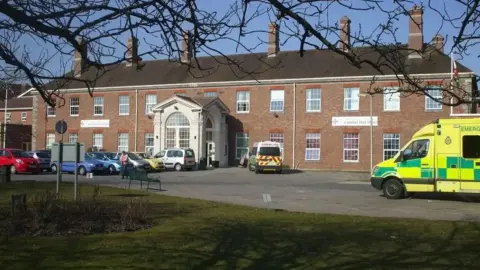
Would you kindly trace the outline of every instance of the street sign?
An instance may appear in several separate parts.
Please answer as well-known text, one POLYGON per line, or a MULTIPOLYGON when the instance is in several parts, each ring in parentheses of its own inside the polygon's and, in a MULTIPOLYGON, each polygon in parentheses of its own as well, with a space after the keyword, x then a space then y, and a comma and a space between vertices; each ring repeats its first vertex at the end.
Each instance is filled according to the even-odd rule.
POLYGON ((67 124, 64 120, 60 120, 56 122, 55 128, 57 132, 57 133, 61 134, 64 134, 67 130, 67 124))

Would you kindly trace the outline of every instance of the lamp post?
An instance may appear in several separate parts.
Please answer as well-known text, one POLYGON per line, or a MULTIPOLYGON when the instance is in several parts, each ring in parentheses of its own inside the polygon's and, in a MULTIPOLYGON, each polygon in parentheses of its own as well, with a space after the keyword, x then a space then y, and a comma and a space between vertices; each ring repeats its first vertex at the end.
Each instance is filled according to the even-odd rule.
POLYGON ((374 173, 373 172, 373 106, 372 95, 370 94, 360 94, 357 96, 362 97, 370 96, 370 174, 374 173))

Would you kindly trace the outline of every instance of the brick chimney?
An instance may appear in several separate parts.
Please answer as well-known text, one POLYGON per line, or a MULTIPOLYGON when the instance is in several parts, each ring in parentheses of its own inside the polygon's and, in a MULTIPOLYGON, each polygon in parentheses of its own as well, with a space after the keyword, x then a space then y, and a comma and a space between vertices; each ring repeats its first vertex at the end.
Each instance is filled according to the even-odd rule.
POLYGON ((339 44, 340 49, 346 52, 348 51, 351 44, 350 43, 350 23, 351 23, 350 19, 346 16, 345 16, 340 19, 341 34, 341 41, 339 44))
POLYGON ((442 35, 438 34, 434 37, 434 44, 435 48, 441 52, 444 52, 444 37, 442 35))
MULTIPOLYGON (((79 77, 85 72, 87 67, 85 58, 84 60, 83 58, 82 60, 81 51, 77 50, 75 50, 74 55, 73 67, 72 68, 75 77, 79 77)), ((87 53, 87 47, 85 42, 86 41, 81 38, 80 37, 76 39, 79 44, 80 44, 81 50, 85 52, 86 55, 87 53)))
POLYGON ((137 64, 139 63, 141 59, 138 55, 138 39, 135 37, 131 36, 128 40, 127 45, 127 59, 126 64, 127 66, 131 66, 133 64, 137 64))
MULTIPOLYGON (((423 12, 422 8, 415 5, 409 12, 410 17, 409 24, 409 32, 408 47, 410 50, 421 51, 423 48, 423 12)), ((409 52, 409 58, 421 58, 419 52, 409 52)))
POLYGON ((276 23, 270 23, 269 26, 269 34, 268 43, 268 57, 271 57, 276 56, 279 51, 279 25, 276 23))
POLYGON ((183 63, 190 63, 190 62, 192 55, 192 41, 191 32, 189 31, 185 32, 183 32, 182 46, 181 61, 183 63))

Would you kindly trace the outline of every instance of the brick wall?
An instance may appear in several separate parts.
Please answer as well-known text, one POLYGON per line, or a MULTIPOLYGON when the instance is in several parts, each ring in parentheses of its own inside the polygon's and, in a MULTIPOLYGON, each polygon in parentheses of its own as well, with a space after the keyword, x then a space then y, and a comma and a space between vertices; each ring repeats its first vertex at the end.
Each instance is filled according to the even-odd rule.
MULTIPOLYGON (((235 132, 248 132, 251 146, 255 141, 268 140, 270 132, 282 132, 284 136, 284 152, 285 162, 291 166, 293 165, 293 150, 295 146, 295 166, 300 168, 317 169, 370 170, 370 127, 332 127, 331 116, 369 116, 369 97, 361 97, 358 111, 343 111, 344 87, 360 87, 361 93, 371 86, 370 82, 360 83, 329 83, 313 85, 303 84, 296 84, 296 108, 295 143, 293 139, 293 115, 294 105, 293 84, 281 85, 194 89, 144 90, 138 91, 138 102, 137 151, 144 151, 144 133, 153 133, 153 116, 145 115, 145 95, 150 94, 157 94, 157 104, 177 93, 185 93, 190 97, 201 96, 207 91, 216 91, 218 96, 232 110, 227 121, 229 128, 229 157, 231 165, 235 165, 235 132), (343 132, 358 132, 360 144, 359 162, 343 162, 343 132), (317 132, 321 134, 320 146, 321 152, 319 161, 305 161, 305 136, 306 132, 317 132), (321 88, 321 112, 310 113, 306 112, 306 88, 321 88), (283 89, 285 93, 284 111, 276 114, 270 112, 270 90, 283 89), (250 90, 250 113, 236 113, 236 93, 240 90, 250 90)), ((36 120, 36 145, 38 149, 45 147, 45 134, 54 131, 54 125, 57 120, 64 119, 69 124, 69 129, 64 140, 68 140, 68 133, 79 133, 79 139, 87 148, 92 146, 92 137, 94 132, 104 134, 104 148, 110 151, 116 151, 118 146, 117 137, 119 132, 129 132, 129 149, 134 152, 135 140, 135 105, 136 95, 135 91, 126 91, 122 92, 98 92, 94 95, 104 97, 104 116, 93 116, 93 99, 86 93, 73 93, 66 97, 65 105, 57 110, 56 117, 46 117, 44 103, 38 98, 36 104, 39 116, 36 120), (110 119, 110 129, 94 129, 80 128, 80 119, 110 119), (120 95, 128 95, 130 99, 129 116, 119 116, 118 100, 120 95), (69 99, 72 95, 80 98, 80 114, 77 118, 69 116, 69 99)), ((400 146, 403 146, 420 127, 438 118, 449 116, 450 108, 443 106, 441 110, 430 112, 425 111, 425 96, 413 96, 402 98, 399 112, 387 112, 383 110, 383 95, 375 95, 373 99, 373 115, 378 116, 379 126, 374 128, 373 137, 374 164, 383 159, 383 134, 391 132, 400 133, 400 146)), ((377 86, 393 86, 390 81, 377 86)))

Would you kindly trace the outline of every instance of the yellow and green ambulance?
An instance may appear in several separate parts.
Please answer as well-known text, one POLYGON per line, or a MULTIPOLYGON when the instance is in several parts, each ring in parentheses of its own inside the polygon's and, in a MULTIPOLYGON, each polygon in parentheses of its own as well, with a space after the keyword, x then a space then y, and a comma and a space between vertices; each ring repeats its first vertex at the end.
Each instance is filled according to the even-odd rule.
POLYGON ((248 167, 250 171, 255 171, 255 173, 266 171, 273 171, 277 173, 282 173, 282 161, 281 144, 277 142, 269 141, 263 141, 254 143, 252 150, 249 154, 248 167))
POLYGON ((409 196, 411 193, 420 192, 476 193, 480 193, 480 118, 464 118, 462 119, 440 119, 428 124, 416 132, 411 139, 395 156, 376 165, 373 169, 371 180, 371 185, 378 190, 382 190, 387 199, 398 199, 409 196))

